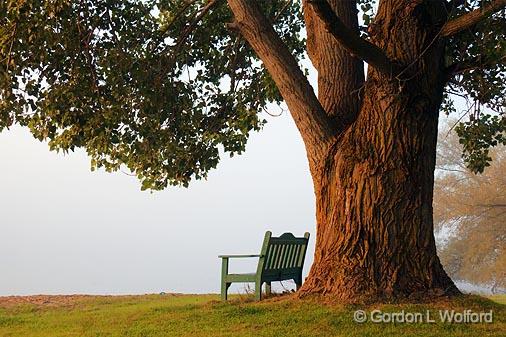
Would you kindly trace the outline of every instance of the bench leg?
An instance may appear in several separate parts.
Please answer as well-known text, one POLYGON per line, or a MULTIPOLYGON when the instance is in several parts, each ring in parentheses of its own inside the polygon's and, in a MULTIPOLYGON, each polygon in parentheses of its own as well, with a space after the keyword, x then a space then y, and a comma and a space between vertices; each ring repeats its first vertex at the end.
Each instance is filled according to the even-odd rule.
POLYGON ((228 258, 224 257, 223 259, 222 257, 222 266, 221 285, 221 300, 226 302, 227 298, 227 292, 230 285, 230 284, 225 281, 228 274, 228 258))
POLYGON ((267 296, 270 296, 271 294, 271 282, 266 282, 265 285, 265 292, 267 296))
POLYGON ((230 287, 231 283, 223 282, 222 280, 221 287, 221 299, 222 301, 226 301, 228 297, 228 288, 230 287))
POLYGON ((301 276, 296 279, 294 279, 294 281, 296 284, 296 290, 298 291, 302 285, 302 276, 301 276))
POLYGON ((255 300, 260 301, 262 296, 262 283, 258 281, 256 282, 255 283, 255 300))

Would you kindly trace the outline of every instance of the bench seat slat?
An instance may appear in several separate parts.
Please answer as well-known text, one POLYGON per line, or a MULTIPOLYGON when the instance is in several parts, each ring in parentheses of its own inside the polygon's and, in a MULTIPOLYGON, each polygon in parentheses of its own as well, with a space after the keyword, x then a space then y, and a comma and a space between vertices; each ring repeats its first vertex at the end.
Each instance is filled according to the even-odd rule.
POLYGON ((285 244, 281 244, 280 246, 280 250, 277 258, 276 269, 281 269, 283 259, 285 250, 286 249, 286 245, 285 244))
POLYGON ((263 273, 262 276, 272 276, 284 274, 295 274, 299 272, 300 270, 300 268, 296 268, 296 267, 294 268, 290 268, 275 270, 268 270, 263 273))
POLYGON ((230 274, 226 275, 226 281, 231 282, 255 282, 256 278, 256 274, 254 273, 248 273, 246 274, 230 274))
POLYGON ((279 247, 275 245, 271 245, 269 246, 268 255, 268 261, 267 266, 266 264, 267 269, 273 269, 275 263, 275 259, 277 255, 278 248, 279 247))

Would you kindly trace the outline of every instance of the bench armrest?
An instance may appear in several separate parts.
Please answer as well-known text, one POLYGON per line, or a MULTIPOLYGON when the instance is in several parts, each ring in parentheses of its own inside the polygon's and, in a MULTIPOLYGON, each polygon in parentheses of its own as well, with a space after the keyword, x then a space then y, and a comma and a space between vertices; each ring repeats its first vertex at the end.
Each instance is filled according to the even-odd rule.
POLYGON ((222 258, 241 258, 258 257, 262 257, 265 255, 255 254, 250 254, 248 255, 220 255, 217 257, 222 258))

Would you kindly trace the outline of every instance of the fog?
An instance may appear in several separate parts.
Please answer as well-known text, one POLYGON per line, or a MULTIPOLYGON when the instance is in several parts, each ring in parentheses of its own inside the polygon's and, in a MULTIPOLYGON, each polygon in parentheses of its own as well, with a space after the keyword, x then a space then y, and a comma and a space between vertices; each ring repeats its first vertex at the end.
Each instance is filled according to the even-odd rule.
MULTIPOLYGON (((34 139, 26 128, 15 127, 0 133, 1 176, 0 209, 0 295, 53 294, 69 294, 73 293, 106 294, 174 292, 196 293, 219 292, 220 262, 216 255, 224 253, 258 253, 266 230, 271 230, 276 235, 288 231, 300 236, 307 230, 312 233, 305 271, 311 265, 315 236, 314 195, 303 144, 290 116, 286 111, 279 117, 268 117, 268 123, 261 132, 252 134, 245 154, 231 158, 224 158, 206 181, 194 181, 188 189, 172 187, 160 192, 141 191, 136 178, 123 173, 91 172, 89 159, 82 150, 66 155, 50 152, 47 145, 34 139)), ((232 261, 231 271, 254 271, 256 261, 232 261)), ((244 291, 244 285, 236 285, 231 291, 244 291)), ((285 282, 284 287, 291 287, 290 282, 285 282)))

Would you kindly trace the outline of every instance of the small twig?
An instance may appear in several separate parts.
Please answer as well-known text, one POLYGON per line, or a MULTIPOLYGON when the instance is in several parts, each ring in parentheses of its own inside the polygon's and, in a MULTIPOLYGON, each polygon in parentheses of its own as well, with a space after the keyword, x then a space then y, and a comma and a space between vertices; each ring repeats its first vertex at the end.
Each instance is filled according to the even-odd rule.
POLYGON ((293 1, 290 0, 286 1, 282 8, 280 10, 277 14, 272 21, 273 23, 277 21, 279 18, 289 6, 292 2, 293 1))
POLYGON ((15 37, 17 30, 17 23, 14 23, 14 27, 11 39, 12 39, 9 50, 7 60, 6 67, 6 71, 10 70, 9 69, 9 66, 12 58, 11 57, 13 46, 15 38, 15 37))
POLYGON ((183 6, 175 15, 171 22, 168 23, 161 32, 163 36, 169 29, 186 10, 193 4, 198 0, 187 0, 187 1, 183 6))

